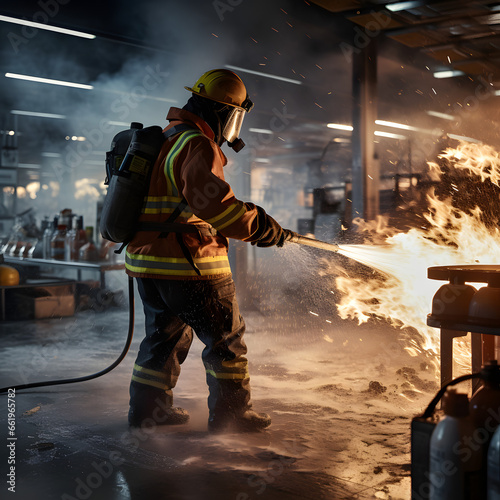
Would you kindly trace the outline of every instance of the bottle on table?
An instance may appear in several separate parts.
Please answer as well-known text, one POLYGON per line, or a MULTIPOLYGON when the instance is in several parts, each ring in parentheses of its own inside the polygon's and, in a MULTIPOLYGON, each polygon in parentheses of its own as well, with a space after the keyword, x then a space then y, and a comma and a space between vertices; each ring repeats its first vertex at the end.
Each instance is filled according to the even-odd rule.
POLYGON ((86 226, 85 230, 87 239, 87 243, 84 244, 79 250, 79 261, 95 262, 99 260, 99 255, 98 251, 93 239, 93 231, 94 231, 92 226, 86 226))
POLYGON ((66 247, 65 249, 66 253, 65 260, 72 261, 78 261, 81 247, 85 245, 88 241, 86 232, 83 228, 83 216, 78 216, 73 219, 73 225, 72 230, 68 232, 66 240, 66 247))

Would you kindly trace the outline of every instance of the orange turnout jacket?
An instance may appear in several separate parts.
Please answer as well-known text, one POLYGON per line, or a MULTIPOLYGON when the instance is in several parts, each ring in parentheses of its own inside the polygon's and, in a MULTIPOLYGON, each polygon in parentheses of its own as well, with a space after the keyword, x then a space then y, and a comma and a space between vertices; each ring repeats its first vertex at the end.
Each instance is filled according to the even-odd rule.
POLYGON ((139 223, 164 223, 185 197, 187 205, 174 222, 195 226, 196 232, 184 232, 138 231, 128 245, 126 251, 126 273, 134 277, 173 279, 207 279, 231 274, 227 253, 229 237, 249 242, 256 240, 259 227, 258 209, 254 204, 242 202, 236 198, 230 186, 224 179, 223 167, 227 164, 227 159, 219 147, 213 140, 214 134, 206 122, 191 112, 171 107, 167 117, 170 122, 165 131, 176 125, 185 124, 194 129, 180 132, 167 139, 153 168, 149 190, 145 199, 139 223), (184 254, 186 247, 198 271, 184 254), (177 238, 182 238, 184 252, 177 238))

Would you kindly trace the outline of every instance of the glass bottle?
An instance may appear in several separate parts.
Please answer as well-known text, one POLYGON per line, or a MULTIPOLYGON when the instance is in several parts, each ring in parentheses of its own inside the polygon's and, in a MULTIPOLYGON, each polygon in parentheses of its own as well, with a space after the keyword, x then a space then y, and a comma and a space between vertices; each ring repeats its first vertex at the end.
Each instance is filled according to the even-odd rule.
POLYGON ((79 250, 79 260, 81 261, 94 262, 98 261, 98 251, 93 239, 93 226, 86 226, 85 230, 87 239, 87 243, 84 244, 79 250))
POLYGON ((58 216, 55 216, 52 221, 45 230, 43 234, 43 244, 42 251, 43 259, 51 259, 51 243, 52 237, 54 233, 57 229, 58 223, 58 216))
POLYGON ((62 224, 59 224, 51 240, 51 258, 57 260, 64 260, 65 256, 65 244, 66 240, 67 226, 62 224))

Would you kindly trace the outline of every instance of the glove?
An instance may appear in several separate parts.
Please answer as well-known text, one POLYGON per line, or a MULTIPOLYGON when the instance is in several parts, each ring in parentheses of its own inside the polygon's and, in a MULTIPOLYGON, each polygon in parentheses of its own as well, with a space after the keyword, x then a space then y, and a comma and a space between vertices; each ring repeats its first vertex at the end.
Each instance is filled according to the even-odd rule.
POLYGON ((280 240, 276 245, 278 247, 282 247, 285 241, 289 241, 293 238, 294 232, 288 229, 282 229, 282 236, 280 240))
POLYGON ((282 246, 285 240, 283 234, 283 230, 276 220, 269 216, 261 207, 257 207, 259 219, 259 234, 256 240, 250 243, 259 247, 270 247, 275 245, 282 246))

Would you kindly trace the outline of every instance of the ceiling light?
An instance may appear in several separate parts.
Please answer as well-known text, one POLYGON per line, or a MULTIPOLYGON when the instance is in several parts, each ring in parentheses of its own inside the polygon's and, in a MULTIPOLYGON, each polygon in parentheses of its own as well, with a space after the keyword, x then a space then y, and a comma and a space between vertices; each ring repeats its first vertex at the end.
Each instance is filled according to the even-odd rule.
POLYGON ((401 129, 406 130, 412 130, 414 131, 419 130, 415 127, 411 126, 394 122, 387 121, 381 120, 375 120, 375 124, 389 127, 401 129))
POLYGON ((256 157, 254 161, 257 162, 262 163, 266 163, 266 164, 270 163, 270 159, 266 158, 262 158, 258 157, 257 159, 256 157))
POLYGON ((441 79, 454 77, 461 76, 465 75, 465 73, 461 71, 455 70, 446 70, 442 71, 438 71, 433 73, 433 76, 438 79, 441 79))
POLYGON ((66 116, 57 114, 45 113, 27 111, 17 110, 11 110, 11 114, 17 115, 30 116, 46 118, 62 119, 66 119, 66 116))
POLYGON ((431 116, 443 119, 452 121, 455 120, 455 116, 444 113, 433 111, 426 111, 427 114, 431 116))
POLYGON ((425 2, 414 0, 416 1, 411 1, 399 2, 385 5, 385 8, 391 11, 392 12, 396 12, 405 10, 409 10, 420 6, 425 2))
POLYGON ((449 138, 461 141, 463 141, 475 143, 482 144, 482 141, 472 138, 449 133, 447 135, 449 138))
POLYGON ((373 135, 383 137, 401 140, 403 140, 407 139, 407 137, 403 135, 396 134, 385 132, 379 131, 375 131, 373 135))
POLYGON ((49 152, 42 152, 41 155, 42 157, 53 158, 57 158, 62 156, 61 153, 49 152))
POLYGON ((282 81, 299 85, 303 84, 302 83, 301 81, 275 75, 260 72, 243 68, 230 65, 225 65, 226 68, 238 71, 265 77, 282 81))
POLYGON ((326 125, 329 128, 339 130, 351 131, 353 130, 353 126, 349 125, 339 124, 334 123, 330 123, 326 125))
POLYGON ((249 132, 265 134, 270 134, 270 135, 274 134, 273 131, 267 129, 253 128, 249 128, 249 132))
POLYGON ((34 22, 22 19, 14 18, 6 16, 0 15, 0 21, 2 21, 21 25, 28 26, 33 28, 42 29, 46 30, 79 37, 84 38, 90 39, 94 39, 97 37, 95 35, 63 28, 52 26, 46 24, 34 22))
POLYGON ((107 120, 107 124, 110 125, 114 126, 118 126, 122 127, 123 126, 130 127, 130 123, 128 122, 109 121, 108 121, 107 120))
POLYGON ((93 90, 93 86, 89 85, 63 81, 43 78, 25 75, 10 73, 5 73, 5 77, 35 82, 40 83, 44 83, 63 86, 71 87, 89 90, 93 90))

